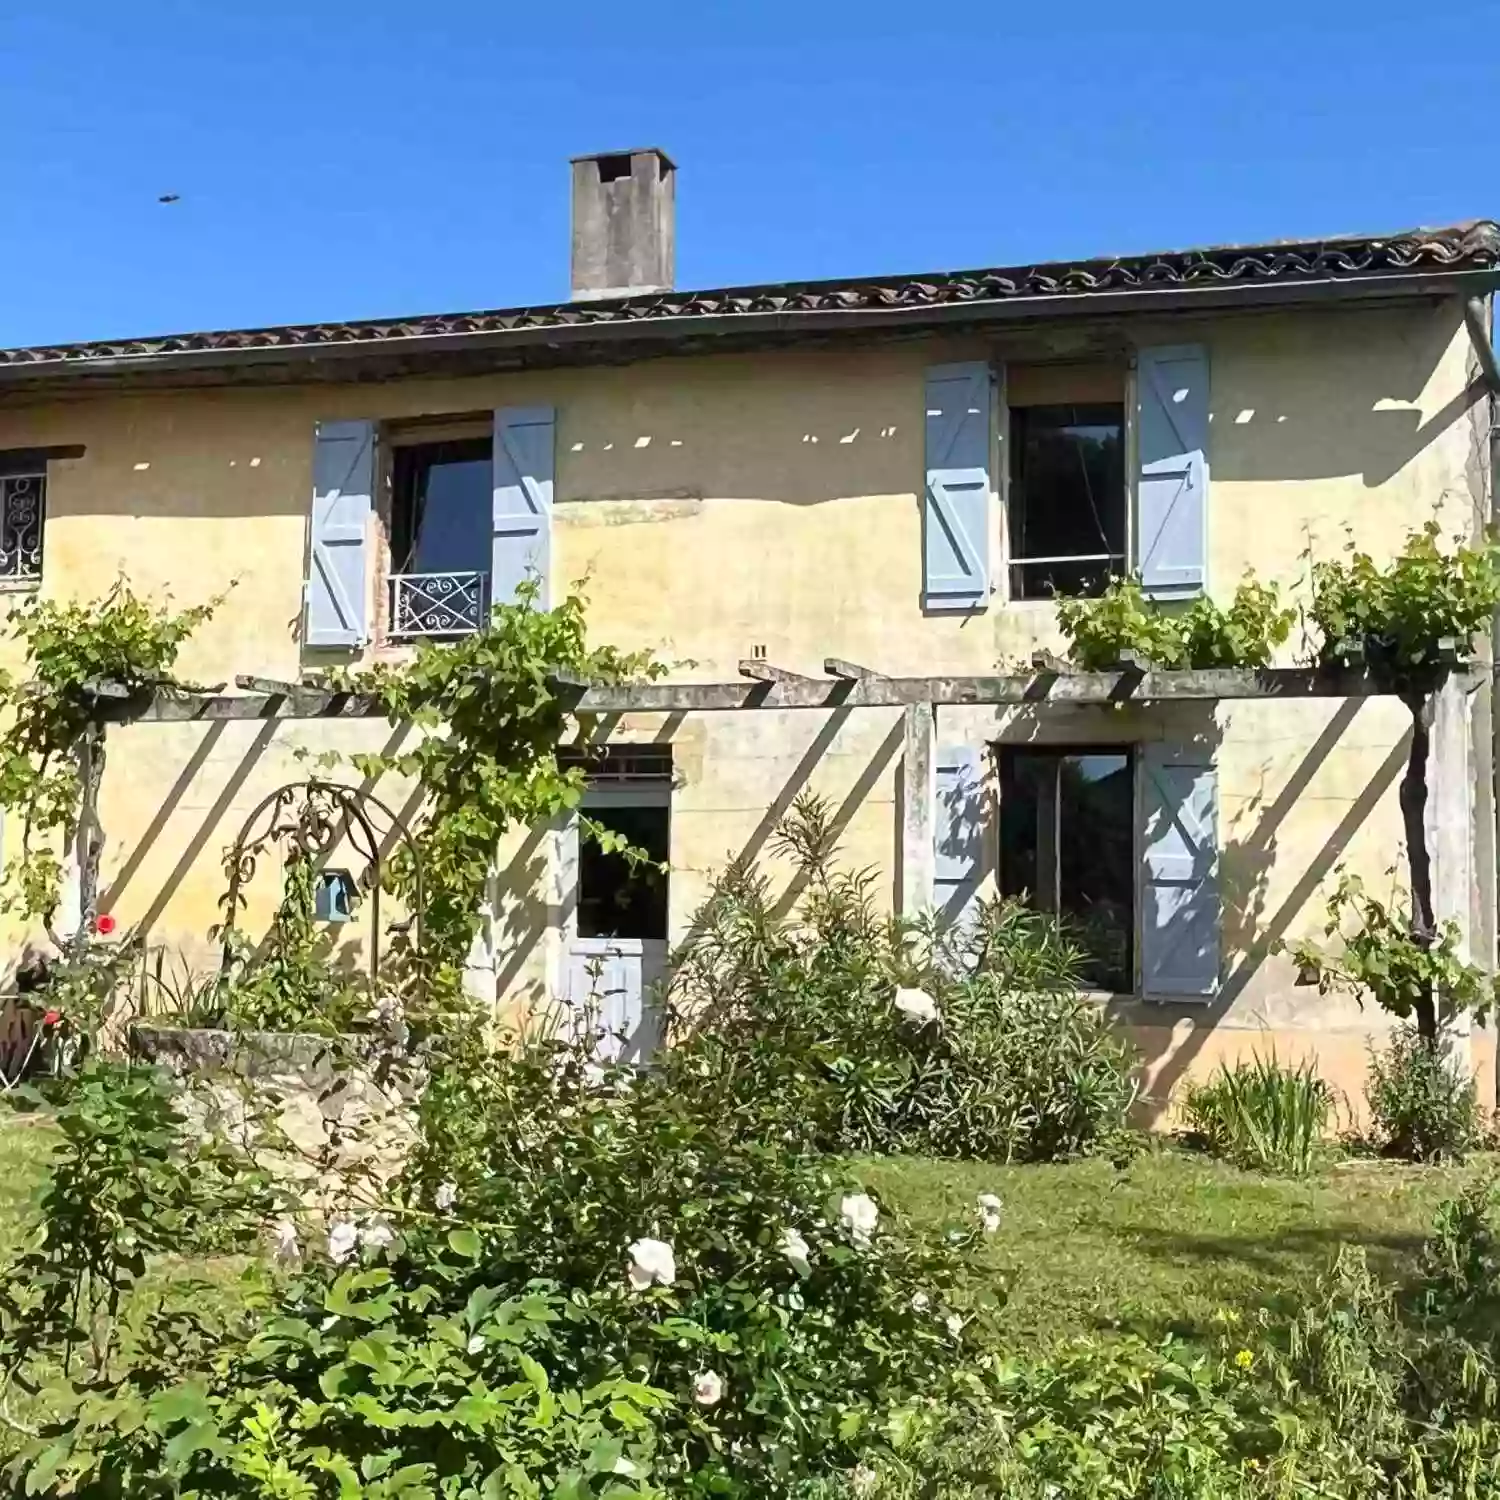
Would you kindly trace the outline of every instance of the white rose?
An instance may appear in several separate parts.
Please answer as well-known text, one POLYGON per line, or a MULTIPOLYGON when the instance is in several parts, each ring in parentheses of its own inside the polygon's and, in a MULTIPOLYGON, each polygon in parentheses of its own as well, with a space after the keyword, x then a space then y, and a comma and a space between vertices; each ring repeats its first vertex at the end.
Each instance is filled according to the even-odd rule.
POLYGON ((330 1260, 337 1265, 345 1264, 353 1254, 359 1242, 359 1234, 358 1227, 352 1219, 345 1217, 334 1221, 329 1228, 327 1238, 327 1250, 330 1260))
POLYGON ((921 1312, 925 1311, 930 1305, 930 1298, 925 1292, 919 1291, 912 1296, 911 1305, 914 1311, 921 1312))
POLYGON ((695 1376, 693 1388, 693 1398, 696 1404, 703 1407, 711 1407, 718 1404, 723 1394, 723 1380, 716 1372, 704 1371, 695 1376))
POLYGON ((643 1291, 655 1284, 666 1286, 673 1284, 676 1277, 675 1255, 670 1244, 652 1238, 641 1238, 628 1247, 629 1259, 627 1274, 631 1287, 637 1291, 643 1291))
POLYGON ((950 1336, 956 1339, 961 1335, 964 1325, 964 1319, 957 1313, 951 1313, 945 1320, 946 1329, 950 1336))
POLYGON ((456 1184, 451 1181, 445 1181, 439 1185, 435 1192, 434 1201, 436 1209, 440 1212, 447 1212, 452 1209, 456 1201, 457 1192, 456 1184))
POLYGON ((936 1022, 940 1019, 938 1008, 932 997, 924 989, 903 987, 896 990, 893 1003, 896 1009, 906 1019, 920 1025, 936 1022))
POLYGON ((862 1192, 842 1197, 840 1205, 840 1217, 848 1231, 852 1242, 857 1248, 864 1249, 869 1248, 879 1216, 877 1205, 869 1196, 862 1192))
POLYGON ((367 1221, 359 1232, 359 1242, 364 1249, 382 1249, 392 1245, 395 1237, 393 1229, 387 1221, 378 1216, 367 1221))
POLYGON ((787 1259, 800 1276, 810 1275, 810 1251, 806 1239, 794 1228, 787 1227, 783 1233, 779 1248, 780 1253, 787 1259))
POLYGON ((288 1263, 296 1261, 300 1254, 300 1249, 296 1224, 289 1219, 282 1219, 276 1225, 273 1232, 273 1251, 275 1260, 280 1263, 288 1263))
POLYGON ((982 1193, 976 1200, 984 1234, 993 1234, 999 1230, 1001 1222, 1002 1203, 998 1196, 992 1193, 982 1193))

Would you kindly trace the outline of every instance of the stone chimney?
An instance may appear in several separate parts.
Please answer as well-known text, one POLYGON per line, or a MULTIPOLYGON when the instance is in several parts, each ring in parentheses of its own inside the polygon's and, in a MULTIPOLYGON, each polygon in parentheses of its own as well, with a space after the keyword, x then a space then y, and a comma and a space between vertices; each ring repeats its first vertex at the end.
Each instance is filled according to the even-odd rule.
POLYGON ((571 296, 575 300, 620 296, 671 289, 674 277, 675 164, 657 148, 572 158, 571 296))

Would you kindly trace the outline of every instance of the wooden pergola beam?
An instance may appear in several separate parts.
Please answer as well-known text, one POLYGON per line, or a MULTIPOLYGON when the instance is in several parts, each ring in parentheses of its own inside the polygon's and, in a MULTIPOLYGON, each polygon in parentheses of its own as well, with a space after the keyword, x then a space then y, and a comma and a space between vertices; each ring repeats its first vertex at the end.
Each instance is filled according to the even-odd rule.
MULTIPOLYGON (((611 686, 556 685, 569 698, 568 709, 582 713, 675 713, 863 707, 894 708, 920 703, 943 705, 1024 705, 1234 701, 1271 698, 1357 698, 1386 695, 1394 691, 1361 669, 1274 668, 1258 670, 1063 672, 994 676, 884 677, 816 679, 790 675, 786 679, 707 683, 641 683, 611 686)), ((300 686, 292 692, 271 694, 201 695, 160 692, 146 702, 99 702, 100 717, 108 720, 158 722, 385 717, 385 709, 374 698, 300 686)), ((1450 674, 1442 668, 1434 670, 1430 687, 1435 688, 1450 674)))
POLYGON ((791 684, 804 684, 816 680, 757 658, 739 660, 737 669, 741 677, 760 683, 791 684))
POLYGON ((826 675, 845 680, 854 680, 881 675, 861 665, 837 657, 826 657, 822 666, 826 675))

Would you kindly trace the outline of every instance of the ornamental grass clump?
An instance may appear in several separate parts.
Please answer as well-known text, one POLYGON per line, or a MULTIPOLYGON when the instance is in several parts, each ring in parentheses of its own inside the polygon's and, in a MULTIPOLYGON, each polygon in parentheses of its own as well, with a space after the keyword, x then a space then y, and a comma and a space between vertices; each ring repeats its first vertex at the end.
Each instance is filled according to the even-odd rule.
POLYGON ((1209 1082, 1188 1087, 1182 1108, 1190 1134, 1205 1150, 1252 1170, 1299 1175, 1307 1174, 1330 1121, 1335 1098, 1311 1059, 1292 1065, 1282 1064, 1273 1054, 1221 1067, 1209 1082))

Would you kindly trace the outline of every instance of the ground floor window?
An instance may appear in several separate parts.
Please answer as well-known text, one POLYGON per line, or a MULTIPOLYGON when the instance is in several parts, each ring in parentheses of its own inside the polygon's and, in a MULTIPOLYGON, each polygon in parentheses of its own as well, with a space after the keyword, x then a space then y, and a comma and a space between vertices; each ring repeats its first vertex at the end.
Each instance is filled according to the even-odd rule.
POLYGON ((1022 897, 1068 921, 1088 956, 1084 980, 1087 986, 1126 994, 1133 989, 1136 869, 1133 754, 1129 747, 1044 748, 1000 747, 1000 887, 1002 895, 1022 897))
POLYGON ((604 829, 627 840, 636 857, 606 851, 596 838, 580 838, 578 868, 577 933, 580 938, 666 940, 668 933, 668 881, 666 869, 670 847, 670 813, 665 799, 658 805, 628 805, 591 799, 585 805, 585 814, 604 829))

